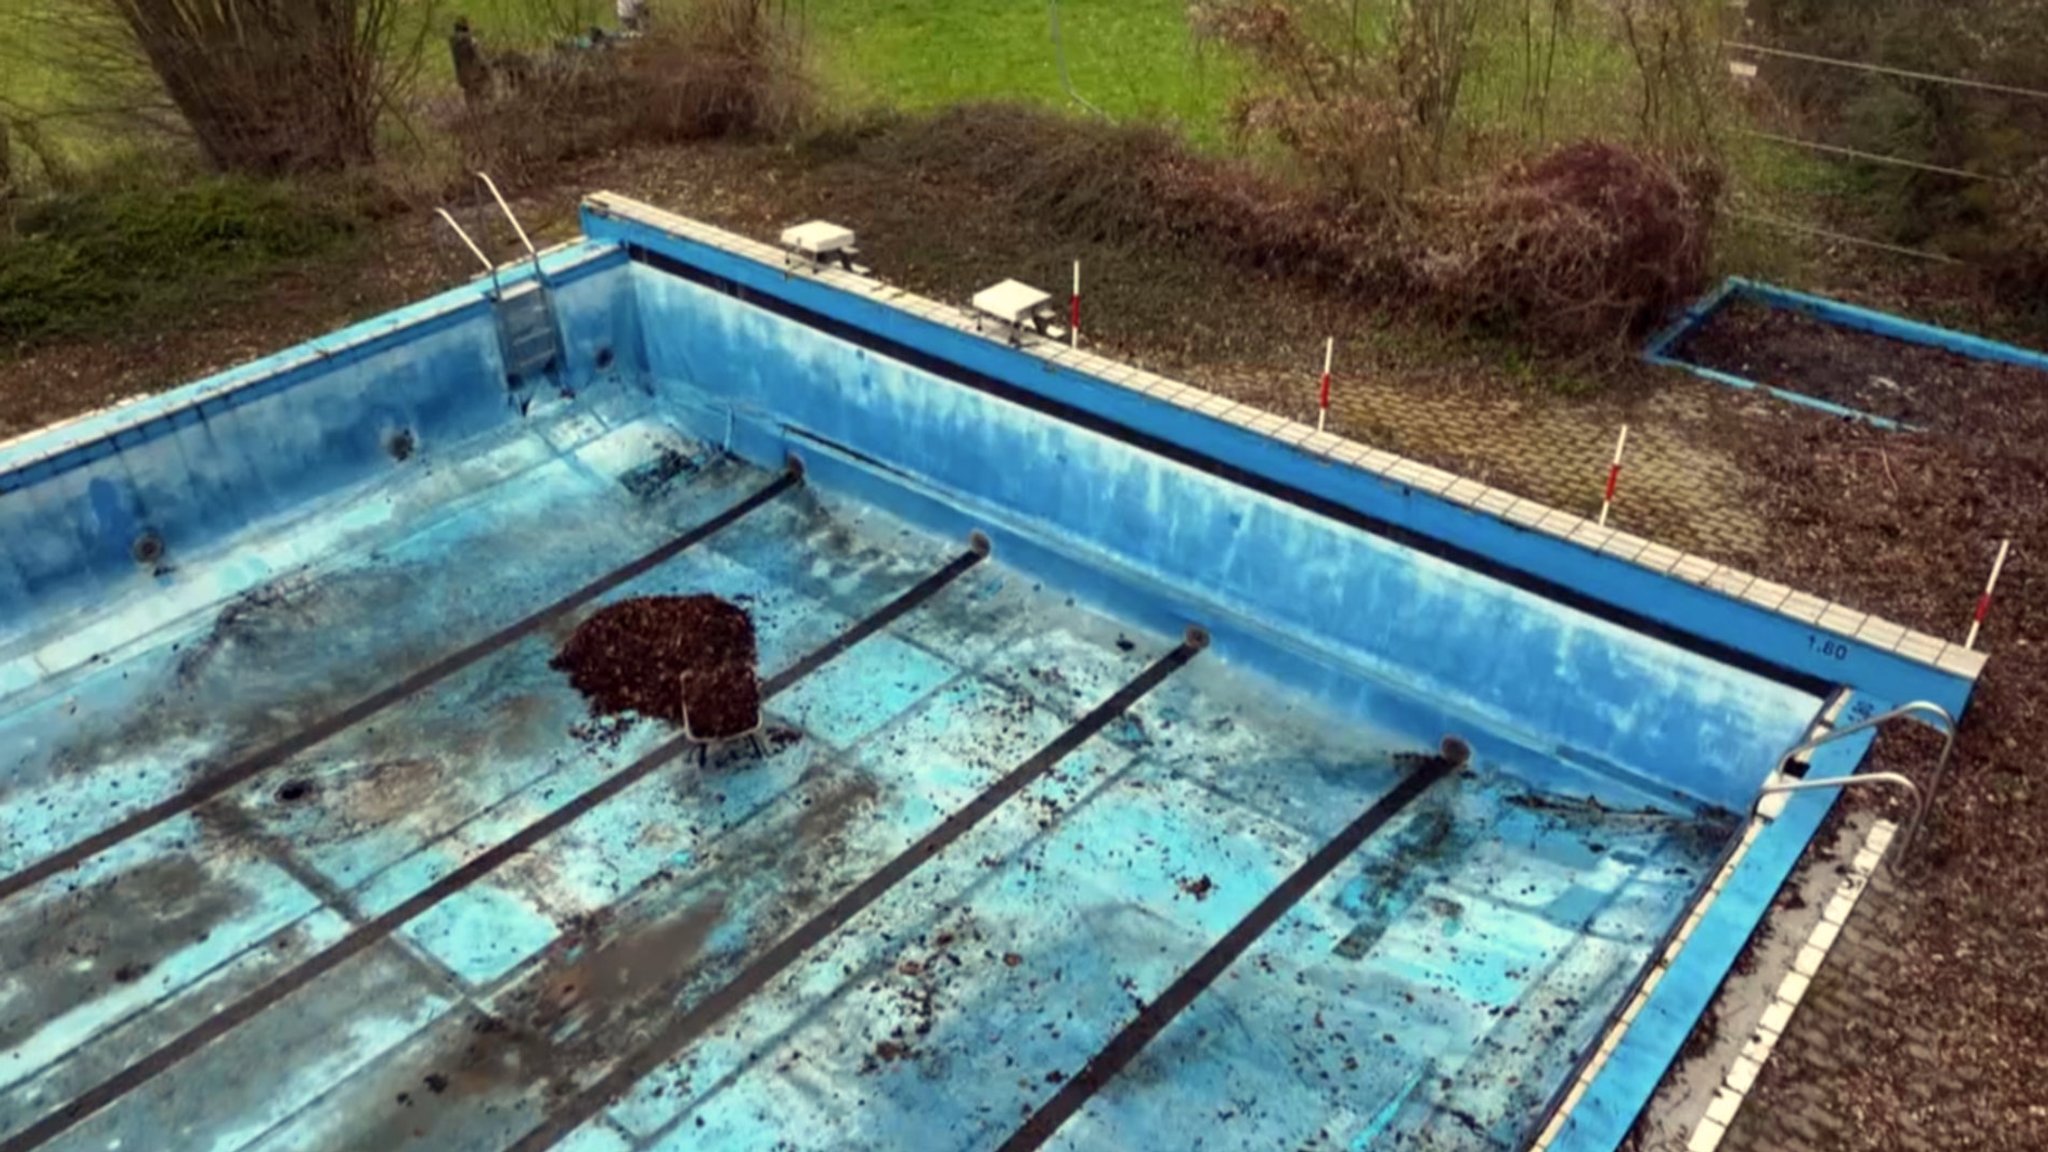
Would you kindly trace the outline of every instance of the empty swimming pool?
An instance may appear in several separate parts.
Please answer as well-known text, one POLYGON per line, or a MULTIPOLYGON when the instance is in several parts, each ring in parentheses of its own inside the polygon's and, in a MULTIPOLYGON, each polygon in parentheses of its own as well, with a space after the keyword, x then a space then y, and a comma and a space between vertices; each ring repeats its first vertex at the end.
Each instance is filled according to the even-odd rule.
MULTIPOLYGON (((1071 350, 985 339, 953 311, 845 272, 790 272, 776 251, 610 196, 586 207, 585 240, 507 274, 547 301, 537 312, 489 280, 179 392, 0 448, 0 769, 0 1149, 1435 1148, 1613 1147, 1829 801, 1804 795, 1755 822, 1750 807, 1780 752, 1831 719, 1922 697, 1959 712, 1980 662, 1834 605, 1804 606, 1699 563, 1460 481, 1071 350), (757 630, 765 726, 755 739, 702 747, 659 721, 598 718, 550 660, 593 611, 631 597, 706 592, 745 608, 757 630), (549 355, 527 359, 529 323, 546 327, 549 355)), ((1814 756, 1810 776, 1852 773, 1867 740, 1814 756)))

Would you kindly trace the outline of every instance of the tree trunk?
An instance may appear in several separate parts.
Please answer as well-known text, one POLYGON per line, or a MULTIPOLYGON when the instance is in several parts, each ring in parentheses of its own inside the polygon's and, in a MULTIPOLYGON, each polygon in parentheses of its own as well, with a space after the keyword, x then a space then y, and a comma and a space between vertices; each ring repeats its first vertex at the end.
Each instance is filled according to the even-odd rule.
POLYGON ((333 170, 370 161, 374 155, 379 76, 375 36, 366 35, 366 0, 228 0, 212 4, 192 4, 183 0, 117 0, 119 10, 143 55, 192 130, 205 157, 218 170, 270 177, 306 171, 333 170))

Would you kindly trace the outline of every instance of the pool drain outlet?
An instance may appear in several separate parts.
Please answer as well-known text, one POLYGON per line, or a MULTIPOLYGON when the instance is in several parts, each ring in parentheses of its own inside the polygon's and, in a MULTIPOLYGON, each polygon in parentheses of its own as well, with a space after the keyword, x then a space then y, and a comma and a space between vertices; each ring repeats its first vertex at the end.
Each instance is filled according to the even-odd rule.
POLYGON ((136 563, 142 566, 154 569, 162 562, 165 552, 165 543, 161 535, 154 529, 148 529, 139 534, 131 544, 131 556, 136 563))

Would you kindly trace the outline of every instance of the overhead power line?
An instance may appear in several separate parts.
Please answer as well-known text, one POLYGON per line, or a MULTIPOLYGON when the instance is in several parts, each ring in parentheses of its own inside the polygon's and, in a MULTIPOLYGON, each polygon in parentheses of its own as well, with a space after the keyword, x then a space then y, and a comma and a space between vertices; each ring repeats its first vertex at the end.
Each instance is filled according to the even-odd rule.
POLYGON ((2048 90, 2036 89, 1900 68, 1736 41, 1723 41, 1723 47, 1730 49, 1914 80, 1946 84, 1966 88, 2034 99, 2048 100, 2048 90))
POLYGON ((2010 178, 1864 151, 1859 149, 1752 130, 1741 130, 1742 135, 1783 145, 1807 149, 1869 162, 1981 181, 1999 182, 2010 178))
POLYGON ((1960 265, 1966 262, 1951 256, 1929 250, 1908 247, 1846 234, 1761 214, 1725 209, 1724 214, 1731 218, 1764 225, 1816 238, 1952 265, 1960 265))

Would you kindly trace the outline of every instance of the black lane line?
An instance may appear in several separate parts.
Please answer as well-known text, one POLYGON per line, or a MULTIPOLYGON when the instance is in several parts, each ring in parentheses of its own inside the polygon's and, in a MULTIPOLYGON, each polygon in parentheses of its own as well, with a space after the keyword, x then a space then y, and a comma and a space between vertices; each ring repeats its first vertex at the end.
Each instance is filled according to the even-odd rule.
POLYGON ((1681 623, 1667 623, 1578 590, 1534 571, 1322 497, 1168 438, 1136 429, 1118 420, 1035 393, 934 354, 637 245, 627 245, 632 261, 730 296, 749 305, 795 321, 850 343, 1005 401, 1096 432, 1429 555, 1433 555, 1534 594, 1714 660, 1819 696, 1834 687, 1832 682, 1693 631, 1681 623))
POLYGON ((204 803, 281 764, 464 669, 663 564, 754 511, 800 483, 802 477, 792 469, 728 509, 638 559, 602 577, 550 605, 470 645, 283 740, 197 782, 169 798, 144 809, 0 881, 0 902, 204 803))
MULTIPOLYGON (((409 899, 350 932, 339 941, 192 1028, 0 1144, 0 1152, 29 1152, 49 1142, 342 964, 374 946, 417 917, 627 789, 695 745, 685 737, 673 738, 409 899)), ((896 620, 980 562, 986 551, 980 547, 961 556, 818 650, 837 656, 890 621, 896 620)), ((763 684, 764 700, 796 683, 786 672, 763 684)), ((795 665, 808 673, 823 664, 814 654, 795 665)))
POLYGON ((693 1043, 815 947, 894 888, 927 861, 966 834, 1023 789, 1039 779, 1189 661, 1201 650, 1201 644, 1192 640, 1171 651, 1039 751, 963 807, 947 816, 940 825, 748 964, 738 975, 665 1027, 653 1040, 622 1059, 612 1070, 564 1104, 505 1152, 545 1152, 607 1107, 647 1075, 693 1043))
POLYGON ((1265 933, 1379 829, 1415 799, 1457 767, 1450 759, 1434 755, 1418 766, 1280 884, 1163 992, 1137 1015, 998 1148, 998 1152, 1027 1152, 1041 1147, 1098 1092, 1107 1085, 1265 933))

